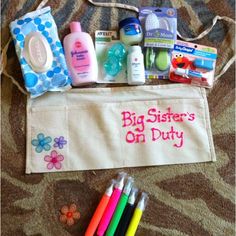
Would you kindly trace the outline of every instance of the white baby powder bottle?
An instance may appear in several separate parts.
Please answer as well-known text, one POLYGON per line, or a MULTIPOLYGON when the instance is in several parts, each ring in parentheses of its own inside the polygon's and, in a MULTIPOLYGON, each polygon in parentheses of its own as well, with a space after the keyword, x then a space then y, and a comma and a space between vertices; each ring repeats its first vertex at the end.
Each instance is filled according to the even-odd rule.
POLYGON ((93 42, 91 36, 87 33, 81 31, 81 26, 79 22, 71 22, 70 27, 71 33, 67 35, 64 39, 64 43, 65 55, 68 67, 70 71, 70 74, 72 78, 72 83, 74 86, 78 86, 86 84, 93 83, 97 81, 98 71, 98 67, 97 62, 96 55, 93 42))
POLYGON ((145 83, 145 75, 144 60, 141 48, 140 46, 130 46, 129 48, 129 52, 127 60, 127 68, 128 80, 128 84, 133 85, 140 85, 145 83))

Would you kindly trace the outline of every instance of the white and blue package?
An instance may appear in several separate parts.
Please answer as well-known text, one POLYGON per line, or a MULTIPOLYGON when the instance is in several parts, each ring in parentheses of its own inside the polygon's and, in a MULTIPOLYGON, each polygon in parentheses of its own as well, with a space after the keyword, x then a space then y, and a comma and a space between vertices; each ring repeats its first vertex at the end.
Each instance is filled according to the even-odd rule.
POLYGON ((26 90, 30 93, 32 98, 37 97, 48 91, 64 91, 71 88, 71 79, 69 76, 62 45, 59 38, 56 24, 51 13, 51 7, 45 7, 45 8, 28 13, 22 17, 10 23, 11 32, 14 40, 16 52, 21 65, 21 68, 23 73, 26 90))
POLYGON ((172 8, 145 7, 141 7, 139 14, 139 19, 143 27, 144 31, 144 44, 145 66, 145 73, 147 78, 150 79, 156 78, 163 79, 167 79, 169 71, 171 58, 171 52, 174 46, 177 36, 177 13, 176 9, 172 8))

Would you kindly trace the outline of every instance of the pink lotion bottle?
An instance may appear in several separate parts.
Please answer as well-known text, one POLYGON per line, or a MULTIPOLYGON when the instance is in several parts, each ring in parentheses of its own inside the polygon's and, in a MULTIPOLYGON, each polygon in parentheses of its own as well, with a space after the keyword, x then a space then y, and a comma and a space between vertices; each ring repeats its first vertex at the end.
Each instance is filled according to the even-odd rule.
POLYGON ((72 79, 72 86, 78 86, 96 82, 98 74, 98 67, 97 62, 96 55, 93 42, 91 36, 87 33, 81 31, 81 27, 80 22, 71 22, 70 27, 71 33, 67 35, 64 39, 63 43, 64 45, 65 55, 67 63, 72 79))

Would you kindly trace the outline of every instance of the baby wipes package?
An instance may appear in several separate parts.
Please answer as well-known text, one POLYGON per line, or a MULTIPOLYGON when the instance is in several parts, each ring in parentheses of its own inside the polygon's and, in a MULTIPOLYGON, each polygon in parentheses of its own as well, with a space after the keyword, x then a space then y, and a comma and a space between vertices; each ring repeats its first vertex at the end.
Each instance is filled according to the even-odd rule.
POLYGON ((157 78, 162 79, 167 79, 170 66, 171 56, 171 52, 174 46, 177 36, 177 14, 176 9, 172 8, 143 7, 139 10, 139 18, 141 22, 142 26, 144 30, 144 49, 145 67, 146 77, 149 79, 157 78))
POLYGON ((64 91, 71 88, 71 80, 69 76, 62 46, 59 38, 56 24, 51 13, 50 6, 45 8, 28 13, 20 18, 10 23, 10 28, 14 41, 16 52, 21 65, 22 73, 23 73, 26 90, 30 93, 32 98, 37 97, 48 91, 64 91))

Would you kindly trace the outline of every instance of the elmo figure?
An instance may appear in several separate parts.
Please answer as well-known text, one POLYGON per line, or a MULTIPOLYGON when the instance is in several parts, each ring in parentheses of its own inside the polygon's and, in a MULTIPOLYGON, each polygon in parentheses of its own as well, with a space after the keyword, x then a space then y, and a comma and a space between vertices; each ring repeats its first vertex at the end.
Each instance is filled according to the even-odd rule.
POLYGON ((175 54, 173 59, 172 60, 172 64, 174 68, 180 68, 187 69, 190 64, 190 62, 188 58, 183 56, 183 54, 179 53, 180 54, 175 54))

